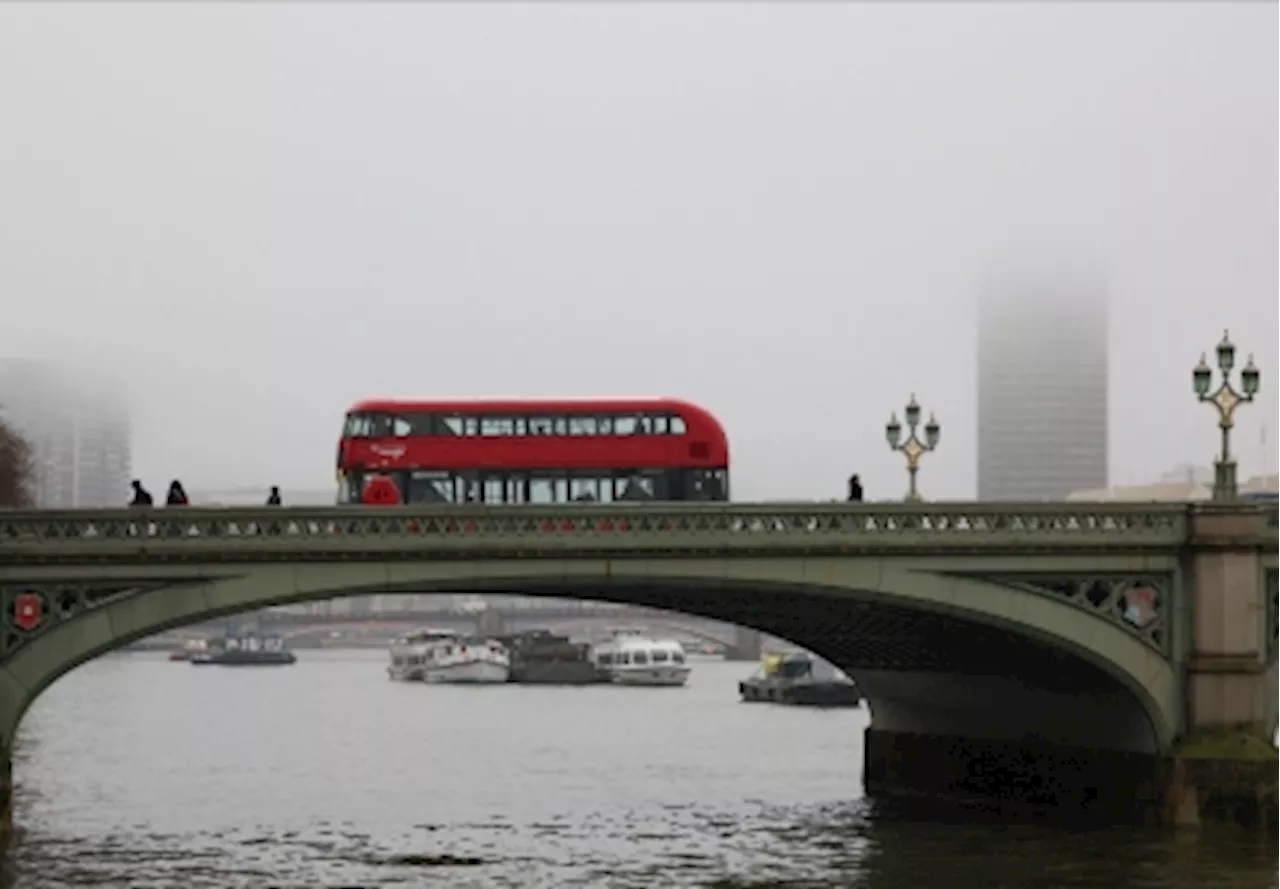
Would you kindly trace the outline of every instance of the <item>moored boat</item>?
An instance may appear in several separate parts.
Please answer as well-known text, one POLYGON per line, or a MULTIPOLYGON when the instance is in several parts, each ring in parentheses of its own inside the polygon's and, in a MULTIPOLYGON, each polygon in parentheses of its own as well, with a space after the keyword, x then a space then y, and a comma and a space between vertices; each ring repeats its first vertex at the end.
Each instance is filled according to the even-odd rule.
POLYGON ((510 658, 506 646, 494 639, 466 637, 453 631, 428 629, 409 634, 393 641, 390 647, 391 664, 386 668, 390 679, 404 681, 417 681, 432 684, 454 683, 477 684, 507 683, 510 676, 510 658))
POLYGON ((571 641, 568 637, 543 630, 536 630, 497 638, 510 651, 510 682, 530 684, 590 684, 610 681, 610 676, 596 666, 590 644, 571 641))
POLYGON ((169 661, 178 662, 185 662, 189 661, 192 655, 198 653, 207 651, 209 646, 207 640, 202 638, 198 639, 189 639, 182 647, 170 651, 168 658, 169 661))
POLYGON ((686 660, 684 649, 678 641, 651 637, 637 630, 615 630, 610 640, 594 647, 594 659, 598 668, 607 673, 611 682, 622 685, 683 687, 687 682, 692 669, 686 660))
POLYGON ((743 702, 768 702, 799 706, 830 707, 856 707, 863 701, 860 691, 852 680, 828 662, 805 653, 786 654, 766 654, 756 674, 739 683, 740 696, 743 702))
POLYGON ((294 664, 298 658, 285 647, 283 638, 276 635, 231 635, 211 641, 204 649, 190 651, 187 661, 193 665, 251 666, 281 666, 294 664))

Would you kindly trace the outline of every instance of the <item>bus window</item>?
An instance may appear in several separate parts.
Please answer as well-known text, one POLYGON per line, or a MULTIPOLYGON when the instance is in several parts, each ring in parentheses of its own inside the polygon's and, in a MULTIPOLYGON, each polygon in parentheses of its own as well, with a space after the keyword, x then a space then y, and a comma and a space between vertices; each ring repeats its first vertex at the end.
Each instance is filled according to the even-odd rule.
POLYGON ((459 436, 463 435, 463 417, 456 415, 437 416, 437 421, 434 428, 437 434, 445 436, 459 436))
POLYGON ((618 492, 617 499, 632 501, 655 499, 655 486, 653 477, 647 477, 638 472, 618 479, 618 492))
POLYGON ((528 480, 525 475, 518 473, 513 473, 506 476, 506 502, 516 504, 528 502, 528 480))
POLYGON ((570 480, 569 495, 570 499, 576 502, 590 502, 599 500, 598 490, 599 480, 594 477, 588 478, 578 477, 570 480))
POLYGON ((496 503, 500 504, 505 502, 505 478, 500 475, 489 475, 485 477, 483 487, 483 501, 486 503, 496 503))
POLYGON ((568 419, 568 434, 574 436, 593 436, 597 434, 596 418, 593 416, 571 416, 568 419))
POLYGON ((615 417, 613 425, 615 434, 620 435, 632 435, 637 433, 638 421, 637 417, 631 415, 615 417))
POLYGON ((727 472, 722 469, 714 469, 708 470, 696 469, 688 471, 689 486, 688 499, 699 501, 724 501, 728 499, 727 484, 727 472))
POLYGON ((554 423, 552 418, 547 416, 535 416, 529 418, 528 423, 529 433, 531 436, 544 435, 551 435, 554 431, 554 423))
POLYGON ((409 434, 415 436, 439 435, 439 418, 434 414, 419 412, 409 414, 406 418, 409 425, 409 434))
POLYGON ((686 434, 687 430, 687 426, 683 418, 677 415, 674 415, 669 418, 670 430, 671 434, 680 435, 686 434))
POLYGON ((453 484, 451 476, 446 472, 437 472, 422 471, 410 473, 408 488, 408 503, 453 503, 453 484))
POLYGON ((350 414, 347 418, 344 433, 347 437, 367 437, 370 433, 371 425, 367 414, 350 414))
POLYGON ((533 503, 545 504, 554 502, 554 487, 550 478, 542 477, 529 478, 529 493, 528 502, 533 503))
POLYGON ((508 437, 513 435, 515 425, 512 418, 503 416, 483 416, 480 420, 480 435, 488 437, 508 437))
POLYGON ((479 480, 475 472, 467 471, 458 473, 455 477, 455 502, 462 503, 480 503, 482 493, 479 480))

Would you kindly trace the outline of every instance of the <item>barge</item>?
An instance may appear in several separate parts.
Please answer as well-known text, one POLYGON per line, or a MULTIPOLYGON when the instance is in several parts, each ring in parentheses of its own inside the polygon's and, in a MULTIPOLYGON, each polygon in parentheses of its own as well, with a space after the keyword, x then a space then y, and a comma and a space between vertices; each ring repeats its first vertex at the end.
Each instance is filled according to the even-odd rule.
POLYGON ((510 683, 582 685, 610 682, 611 676, 596 665, 591 644, 570 641, 569 637, 544 630, 535 630, 497 638, 510 651, 510 683))

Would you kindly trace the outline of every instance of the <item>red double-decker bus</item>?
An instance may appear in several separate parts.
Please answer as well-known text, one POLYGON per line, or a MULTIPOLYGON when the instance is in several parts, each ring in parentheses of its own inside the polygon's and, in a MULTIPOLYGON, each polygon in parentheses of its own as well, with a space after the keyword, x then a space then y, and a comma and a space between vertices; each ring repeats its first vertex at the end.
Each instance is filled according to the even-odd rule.
POLYGON ((340 503, 392 504, 399 503, 552 503, 645 500, 670 501, 723 501, 729 497, 728 444, 724 428, 706 409, 668 397, 588 400, 484 400, 462 401, 375 400, 359 402, 349 409, 337 457, 340 503))

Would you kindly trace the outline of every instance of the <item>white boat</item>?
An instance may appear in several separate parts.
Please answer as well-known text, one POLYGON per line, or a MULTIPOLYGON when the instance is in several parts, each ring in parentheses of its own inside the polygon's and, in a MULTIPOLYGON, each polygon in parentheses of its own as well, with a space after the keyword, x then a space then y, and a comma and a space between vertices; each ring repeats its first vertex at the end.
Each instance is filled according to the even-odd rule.
POLYGON ((685 686, 691 671, 683 647, 678 641, 651 637, 638 630, 616 630, 608 641, 596 645, 593 650, 593 657, 598 669, 608 674, 613 683, 623 685, 664 686, 685 686))
POLYGON ((468 638, 454 631, 429 629, 413 633, 393 641, 390 647, 391 663, 387 670, 390 679, 404 681, 419 681, 433 684, 450 683, 483 684, 505 683, 509 681, 510 669, 509 653, 501 643, 491 639, 468 638))

